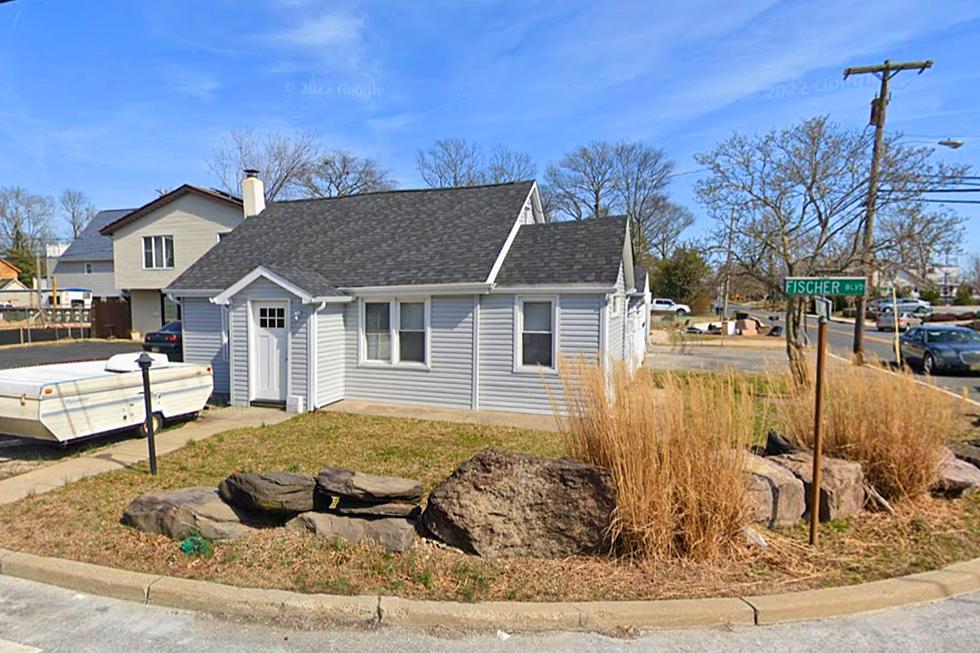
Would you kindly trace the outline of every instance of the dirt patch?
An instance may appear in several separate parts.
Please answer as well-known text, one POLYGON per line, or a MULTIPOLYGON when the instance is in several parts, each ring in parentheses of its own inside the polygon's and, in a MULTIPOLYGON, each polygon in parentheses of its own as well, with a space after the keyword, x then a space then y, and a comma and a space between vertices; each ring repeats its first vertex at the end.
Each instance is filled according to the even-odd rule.
POLYGON ((601 558, 483 560, 423 541, 404 554, 390 554, 371 544, 352 546, 279 529, 259 531, 235 543, 216 544, 211 558, 189 558, 180 552, 179 543, 124 527, 118 522, 125 504, 136 495, 155 489, 216 483, 235 470, 282 470, 312 473, 323 465, 348 466, 368 472, 420 478, 427 491, 452 471, 456 464, 484 447, 491 446, 557 456, 562 448, 557 433, 484 426, 329 413, 307 414, 275 426, 231 431, 188 446, 160 460, 160 476, 152 479, 143 468, 105 474, 0 508, 0 546, 127 569, 248 586, 344 594, 381 593, 428 599, 587 600, 728 596, 787 591, 860 582, 932 569, 960 560, 980 556, 980 496, 954 501, 924 500, 899 504, 899 516, 866 513, 824 525, 820 550, 808 548, 803 524, 784 532, 766 532, 769 548, 739 550, 723 561, 710 564, 640 562, 601 558))

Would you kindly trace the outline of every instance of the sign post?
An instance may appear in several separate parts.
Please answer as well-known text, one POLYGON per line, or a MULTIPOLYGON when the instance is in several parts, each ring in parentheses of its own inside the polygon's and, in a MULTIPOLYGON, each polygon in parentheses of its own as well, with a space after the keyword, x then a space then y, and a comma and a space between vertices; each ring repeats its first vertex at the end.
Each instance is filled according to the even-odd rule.
MULTIPOLYGON (((817 546, 820 509, 820 493, 822 469, 822 410, 825 380, 825 372, 827 341, 827 324, 829 317, 829 309, 826 316, 821 313, 818 324, 818 341, 815 392, 813 461, 809 513, 810 517, 809 532, 809 543, 813 546, 817 546)), ((787 296, 813 296, 820 303, 827 304, 826 296, 864 296, 866 289, 866 279, 862 277, 785 277, 784 290, 787 296)))
POLYGON ((152 409, 152 400, 149 374, 149 370, 153 362, 152 358, 144 351, 137 359, 137 363, 141 370, 144 397, 145 415, 144 429, 147 437, 148 445, 148 454, 150 471, 151 475, 157 475, 157 470, 156 449, 155 444, 154 421, 152 409))

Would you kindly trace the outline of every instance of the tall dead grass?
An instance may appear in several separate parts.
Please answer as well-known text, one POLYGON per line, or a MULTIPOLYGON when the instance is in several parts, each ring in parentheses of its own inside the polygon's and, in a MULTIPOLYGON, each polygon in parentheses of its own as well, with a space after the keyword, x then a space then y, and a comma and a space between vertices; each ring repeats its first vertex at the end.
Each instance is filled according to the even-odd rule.
POLYGON ((617 551, 650 559, 685 558, 700 560, 716 558, 731 550, 746 522, 745 454, 753 430, 755 402, 751 387, 733 374, 680 376, 669 372, 658 376, 658 389, 646 369, 632 377, 621 364, 615 367, 608 382, 600 367, 581 359, 563 361, 561 375, 565 399, 555 402, 565 443, 570 456, 610 469, 615 479, 617 502, 611 533, 617 551))
MULTIPOLYGON (((954 429, 954 413, 951 400, 943 394, 915 382, 909 373, 887 373, 844 364, 828 365, 823 412, 823 450, 828 455, 860 462, 867 481, 887 499, 916 497, 925 494, 936 481, 943 454, 943 445, 954 429)), ((789 438, 799 445, 813 448, 814 397, 812 392, 804 392, 776 403, 775 412, 781 428, 789 438)))

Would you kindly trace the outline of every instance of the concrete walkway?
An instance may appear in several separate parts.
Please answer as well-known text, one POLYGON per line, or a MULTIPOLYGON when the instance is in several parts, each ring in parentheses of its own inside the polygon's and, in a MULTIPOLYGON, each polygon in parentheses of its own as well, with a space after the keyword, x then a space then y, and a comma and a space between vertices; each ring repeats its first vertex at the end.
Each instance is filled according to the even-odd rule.
MULTIPOLYGON (((83 478, 132 466, 148 458, 146 440, 134 438, 96 451, 90 454, 71 458, 10 478, 0 481, 0 504, 12 503, 28 496, 46 492, 83 478)), ((206 409, 197 420, 164 431, 155 437, 157 455, 161 456, 179 449, 191 441, 203 440, 215 434, 237 428, 259 426, 279 423, 294 416, 281 410, 266 408, 244 408, 226 407, 206 409)))
POLYGON ((551 414, 539 415, 480 410, 476 411, 469 410, 388 404, 347 400, 342 400, 319 410, 331 412, 340 412, 365 415, 489 425, 529 429, 557 431, 559 427, 551 414))

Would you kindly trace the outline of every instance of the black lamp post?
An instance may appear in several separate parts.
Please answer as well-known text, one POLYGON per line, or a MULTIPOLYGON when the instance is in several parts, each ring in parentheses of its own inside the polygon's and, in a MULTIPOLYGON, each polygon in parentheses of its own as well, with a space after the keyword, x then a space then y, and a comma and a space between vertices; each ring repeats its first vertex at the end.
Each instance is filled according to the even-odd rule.
POLYGON ((155 444, 152 405, 152 400, 150 387, 149 370, 153 362, 152 356, 143 351, 136 361, 142 372, 142 377, 145 412, 145 421, 144 426, 148 442, 149 464, 150 472, 153 476, 157 474, 157 466, 155 444))

